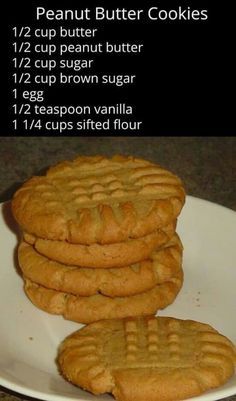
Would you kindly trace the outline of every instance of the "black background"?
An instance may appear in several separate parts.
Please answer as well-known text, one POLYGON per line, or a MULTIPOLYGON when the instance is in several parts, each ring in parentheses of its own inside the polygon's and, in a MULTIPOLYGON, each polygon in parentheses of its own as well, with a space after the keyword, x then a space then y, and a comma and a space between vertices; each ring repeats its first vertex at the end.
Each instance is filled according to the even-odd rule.
MULTIPOLYGON (((11 121, 14 120, 12 90, 14 86, 11 75, 15 72, 11 59, 15 56, 11 45, 14 40, 12 26, 30 25, 32 27, 53 27, 62 25, 66 27, 91 27, 100 29, 91 43, 104 40, 119 42, 126 41, 144 43, 144 51, 139 55, 125 55, 113 56, 103 55, 96 58, 96 68, 91 73, 95 74, 100 71, 104 73, 133 74, 137 76, 135 85, 126 87, 76 86, 54 87, 47 91, 44 104, 102 104, 125 103, 135 106, 133 118, 143 122, 142 129, 138 132, 123 131, 114 133, 113 131, 77 132, 72 131, 63 132, 62 135, 130 135, 134 136, 185 135, 235 135, 235 71, 233 29, 233 11, 228 6, 207 1, 160 1, 145 1, 141 6, 135 2, 112 2, 112 6, 105 2, 65 2, 61 3, 45 2, 23 2, 19 5, 9 3, 5 12, 3 44, 5 50, 4 65, 6 73, 3 77, 4 97, 8 99, 3 115, 3 128, 1 135, 31 135, 42 136, 51 134, 34 130, 27 132, 21 130, 13 131, 11 121), (48 9, 91 8, 98 6, 109 8, 144 9, 154 6, 168 10, 172 8, 176 9, 180 6, 187 8, 208 10, 208 21, 151 21, 144 17, 141 21, 91 21, 87 22, 73 21, 36 21, 36 6, 42 6, 48 9)), ((55 130, 51 135, 61 135, 55 130)), ((78 59, 78 54, 70 56, 78 59)), ((79 41, 69 39, 74 43, 79 41)))

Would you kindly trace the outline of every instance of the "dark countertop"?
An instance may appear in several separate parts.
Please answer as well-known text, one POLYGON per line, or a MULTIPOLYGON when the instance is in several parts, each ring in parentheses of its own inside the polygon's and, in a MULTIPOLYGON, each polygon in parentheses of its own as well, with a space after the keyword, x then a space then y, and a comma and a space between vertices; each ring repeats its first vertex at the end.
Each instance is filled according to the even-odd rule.
POLYGON ((95 138, 61 138, 55 137, 41 138, 0 138, 0 202, 10 199, 15 190, 20 186, 23 181, 36 174, 41 174, 49 165, 54 164, 61 160, 74 158, 78 154, 92 155, 99 154, 111 155, 117 153, 130 154, 149 159, 162 165, 178 174, 184 181, 188 194, 213 201, 236 210, 236 137, 211 137, 192 137, 170 137, 118 138, 114 137, 110 138, 99 137, 95 138))
MULTIPOLYGON (((16 189, 27 179, 33 175, 41 174, 49 166, 61 160, 74 158, 78 154, 90 155, 101 154, 109 155, 118 153, 129 154, 149 159, 162 165, 181 177, 185 185, 188 194, 215 202, 230 208, 236 211, 236 137, 156 137, 134 138, 114 137, 80 138, 66 137, 60 138, 56 137, 42 138, 18 138, 0 137, 0 202, 6 201, 11 198, 16 189)), ((0 387, 0 399, 6 401, 31 400, 27 397, 15 394, 8 390, 0 387)), ((236 401, 236 395, 224 399, 228 401, 236 401)))

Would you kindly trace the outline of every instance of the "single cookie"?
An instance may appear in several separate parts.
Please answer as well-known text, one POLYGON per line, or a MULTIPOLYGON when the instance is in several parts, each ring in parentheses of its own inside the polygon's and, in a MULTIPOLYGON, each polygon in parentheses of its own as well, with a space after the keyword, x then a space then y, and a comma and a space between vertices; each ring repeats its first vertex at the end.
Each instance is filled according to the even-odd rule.
POLYGON ((25 241, 33 245, 37 252, 52 260, 65 264, 83 267, 98 268, 113 268, 126 266, 147 259, 154 250, 168 242, 174 235, 176 226, 176 222, 172 222, 169 226, 165 227, 143 237, 135 239, 130 239, 124 242, 103 245, 97 244, 86 245, 74 244, 64 241, 47 240, 35 237, 26 233, 24 235, 25 241))
POLYGON ((183 249, 179 236, 175 235, 163 248, 155 250, 150 256, 150 259, 141 262, 131 266, 112 269, 102 269, 81 268, 74 266, 68 266, 49 259, 41 255, 30 245, 26 242, 22 241, 18 249, 18 261, 24 276, 36 283, 48 288, 77 295, 86 296, 90 296, 99 293, 112 297, 132 295, 147 291, 157 285, 169 280, 182 267, 182 253, 183 249))
POLYGON ((181 320, 168 317, 158 317, 151 316, 139 318, 129 318, 121 320, 100 321, 89 325, 74 333, 64 340, 59 350, 58 363, 63 376, 71 382, 95 394, 112 393, 118 401, 176 401, 192 397, 224 384, 234 373, 236 358, 235 348, 231 341, 219 333, 209 325, 189 320, 181 320))
POLYGON ((158 285, 152 289, 140 294, 124 297, 116 297, 112 298, 100 294, 87 297, 77 296, 45 288, 25 278, 25 284, 24 288, 27 295, 34 305, 43 310, 49 313, 63 315, 65 319, 83 323, 90 323, 99 320, 106 319, 121 318, 129 316, 135 316, 153 314, 159 309, 162 309, 174 301, 183 283, 183 270, 181 269, 168 281, 158 285))
POLYGON ((151 162, 132 157, 116 156, 109 159, 101 156, 93 157, 79 157, 73 161, 63 162, 48 170, 45 176, 34 177, 27 181, 15 194, 12 201, 12 211, 17 221, 23 230, 40 238, 83 244, 107 244, 125 241, 129 239, 142 237, 167 225, 178 217, 185 200, 185 192, 180 179, 170 172, 151 162))

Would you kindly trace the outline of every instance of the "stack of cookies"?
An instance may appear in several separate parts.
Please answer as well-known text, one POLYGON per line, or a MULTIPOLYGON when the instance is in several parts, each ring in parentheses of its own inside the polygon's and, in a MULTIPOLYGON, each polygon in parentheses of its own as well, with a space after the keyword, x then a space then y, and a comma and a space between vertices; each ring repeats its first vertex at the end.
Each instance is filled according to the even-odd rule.
POLYGON ((31 178, 16 193, 12 202, 13 213, 23 232, 22 240, 19 246, 19 262, 25 282, 25 292, 32 302, 38 307, 50 313, 63 315, 67 319, 83 323, 88 323, 104 319, 123 318, 129 316, 140 316, 154 314, 174 301, 182 285, 183 280, 182 261, 182 244, 175 231, 177 218, 185 202, 185 193, 180 179, 170 172, 151 162, 132 157, 116 156, 110 158, 95 156, 93 157, 80 157, 70 162, 63 162, 49 169, 45 176, 31 178))

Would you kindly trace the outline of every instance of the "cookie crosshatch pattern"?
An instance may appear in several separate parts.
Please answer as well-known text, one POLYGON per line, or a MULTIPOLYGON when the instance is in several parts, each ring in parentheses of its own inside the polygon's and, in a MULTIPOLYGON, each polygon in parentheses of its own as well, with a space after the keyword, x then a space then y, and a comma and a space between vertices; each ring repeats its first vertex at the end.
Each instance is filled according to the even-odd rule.
POLYGON ((76 332, 65 339, 60 348, 58 360, 60 368, 66 379, 77 385, 96 394, 111 392, 117 400, 133 400, 142 401, 146 399, 158 401, 171 401, 196 396, 207 390, 221 385, 233 375, 236 358, 235 348, 230 341, 208 325, 189 320, 182 320, 166 317, 153 317, 133 318, 121 320, 101 321, 90 325, 76 332))
POLYGON ((144 160, 131 157, 115 156, 111 158, 99 157, 80 157, 71 162, 63 162, 48 170, 46 176, 33 178, 25 183, 22 188, 17 191, 12 202, 14 216, 25 231, 42 238, 86 244, 99 243, 104 244, 124 241, 128 239, 141 237, 167 225, 179 215, 185 200, 185 193, 180 179, 170 172, 153 163, 144 160))

